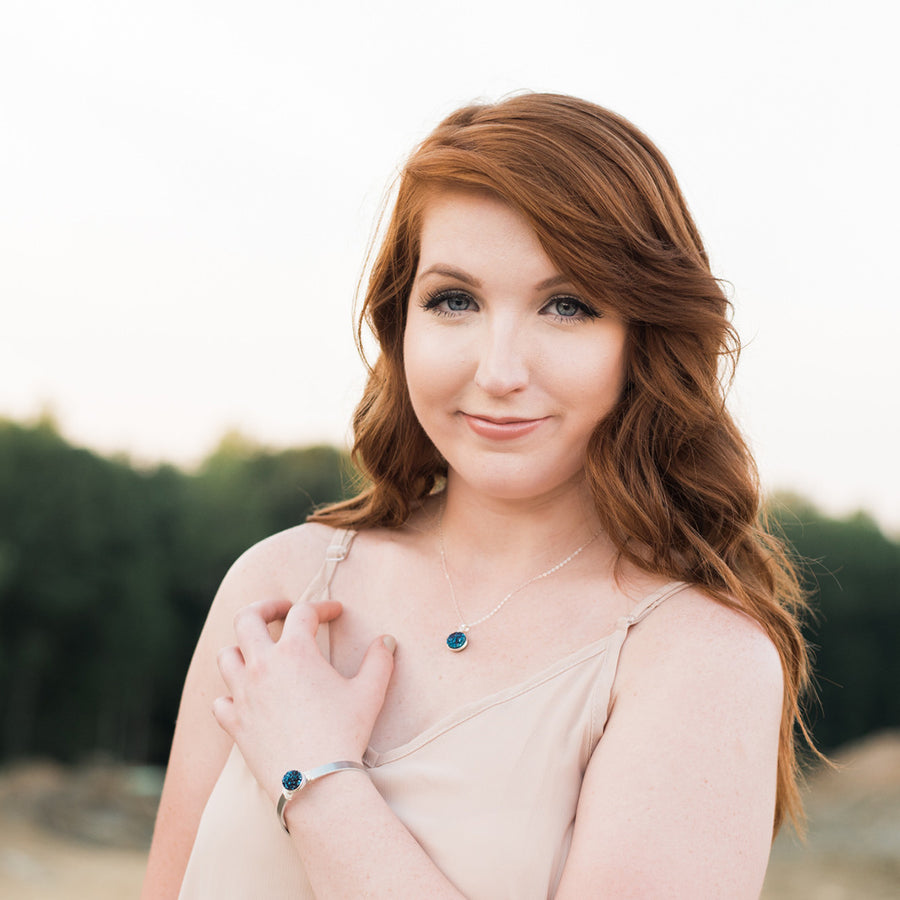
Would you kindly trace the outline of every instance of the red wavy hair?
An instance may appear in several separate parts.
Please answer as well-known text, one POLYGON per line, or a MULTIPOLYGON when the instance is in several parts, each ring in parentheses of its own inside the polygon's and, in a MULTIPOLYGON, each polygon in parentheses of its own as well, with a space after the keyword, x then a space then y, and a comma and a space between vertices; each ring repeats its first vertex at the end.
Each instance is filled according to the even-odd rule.
POLYGON ((418 262, 421 214, 433 191, 448 187, 482 189, 503 199, 527 217, 553 264, 602 307, 613 311, 629 324, 627 384, 616 408, 597 426, 588 447, 585 469, 601 521, 622 558, 664 577, 695 583, 721 603, 749 614, 766 630, 780 653, 784 672, 784 701, 779 753, 775 831, 786 816, 802 826, 794 727, 809 741, 798 703, 809 682, 809 659, 797 618, 805 605, 795 569, 781 544, 761 525, 759 484, 753 459, 724 402, 740 344, 729 320, 730 305, 711 269, 701 239, 668 162, 645 135, 620 116, 583 100, 554 94, 522 94, 496 104, 467 106, 448 116, 412 154, 400 176, 397 198, 369 278, 359 326, 368 323, 381 349, 354 417, 354 459, 368 483, 356 497, 316 512, 310 519, 340 527, 399 526, 440 481, 447 467, 413 414, 405 381, 402 348, 408 301, 418 262))

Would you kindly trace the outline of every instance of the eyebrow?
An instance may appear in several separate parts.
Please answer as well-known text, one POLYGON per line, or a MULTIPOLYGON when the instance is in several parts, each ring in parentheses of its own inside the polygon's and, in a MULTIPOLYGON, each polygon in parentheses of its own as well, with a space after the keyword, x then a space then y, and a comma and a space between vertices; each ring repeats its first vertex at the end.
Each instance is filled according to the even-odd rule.
MULTIPOLYGON (((458 280, 477 288, 482 286, 480 280, 462 270, 446 265, 438 263, 419 273, 416 280, 431 275, 440 275, 458 280)), ((536 290, 542 291, 559 285, 572 283, 565 275, 559 274, 544 280, 535 286, 536 290)))

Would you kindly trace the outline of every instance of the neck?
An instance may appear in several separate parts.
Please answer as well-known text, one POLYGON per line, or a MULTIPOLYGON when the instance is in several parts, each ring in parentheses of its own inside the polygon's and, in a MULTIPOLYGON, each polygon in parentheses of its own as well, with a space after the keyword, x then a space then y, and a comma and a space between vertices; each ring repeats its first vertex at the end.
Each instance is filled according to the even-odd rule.
MULTIPOLYGON (((560 487, 552 494, 526 500, 507 500, 476 493, 455 479, 451 472, 443 501, 443 529, 448 555, 454 560, 463 561, 470 571, 488 567, 494 571, 509 567, 523 574, 554 564, 601 531, 591 495, 582 479, 560 487)), ((607 542, 602 534, 591 549, 606 549, 607 542)))

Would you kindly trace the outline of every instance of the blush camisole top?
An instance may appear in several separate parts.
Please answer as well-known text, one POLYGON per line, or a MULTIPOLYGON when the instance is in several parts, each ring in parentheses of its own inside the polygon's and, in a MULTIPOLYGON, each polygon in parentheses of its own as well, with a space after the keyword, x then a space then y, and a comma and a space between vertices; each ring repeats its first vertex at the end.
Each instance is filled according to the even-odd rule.
MULTIPOLYGON (((605 727, 620 651, 631 627, 686 585, 676 581, 649 595, 620 620, 612 633, 563 658, 528 679, 459 708, 401 746, 382 752, 369 748, 363 760, 370 777, 390 807, 449 880, 468 898, 528 900, 553 896, 567 858, 584 771, 605 727)), ((283 832, 269 797, 259 786, 234 747, 204 809, 182 886, 179 900, 250 900, 311 900, 315 897, 290 838, 283 832)), ((326 600, 335 568, 348 552, 354 532, 335 531, 320 571, 300 601, 326 600)), ((327 626, 321 626, 317 636, 324 654, 328 654, 327 626)))

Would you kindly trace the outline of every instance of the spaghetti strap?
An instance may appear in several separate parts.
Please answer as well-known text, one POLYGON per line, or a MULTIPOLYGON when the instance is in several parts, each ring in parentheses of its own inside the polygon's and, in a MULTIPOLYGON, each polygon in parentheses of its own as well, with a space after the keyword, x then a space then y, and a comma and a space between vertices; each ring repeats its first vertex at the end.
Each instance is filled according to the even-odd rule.
POLYGON ((616 624, 616 629, 610 637, 602 668, 594 688, 591 709, 591 721, 590 734, 593 747, 602 735, 611 710, 612 694, 621 651, 630 628, 641 621, 667 599, 690 587, 689 583, 674 581, 666 584, 639 601, 629 614, 620 617, 616 624))
POLYGON ((351 544, 356 532, 348 529, 341 529, 334 532, 320 568, 316 575, 303 592, 298 602, 310 602, 321 599, 327 599, 327 595, 338 564, 347 556, 351 544), (320 596, 324 593, 324 597, 320 596))
POLYGON ((646 597, 637 604, 629 614, 620 618, 617 623, 617 629, 625 630, 641 621, 658 606, 667 599, 690 586, 686 582, 674 581, 666 584, 646 597))
MULTIPOLYGON (((331 583, 338 565, 347 555, 356 532, 349 529, 338 529, 333 534, 329 545, 326 550, 322 564, 318 572, 299 598, 297 603, 321 601, 329 599, 331 583)), ((323 656, 330 661, 331 657, 330 636, 328 623, 324 623, 317 628, 316 641, 323 656)))
POLYGON ((326 550, 325 558, 323 567, 324 587, 329 588, 337 566, 347 555, 356 532, 349 529, 339 529, 333 534, 331 542, 326 550))

